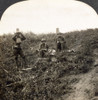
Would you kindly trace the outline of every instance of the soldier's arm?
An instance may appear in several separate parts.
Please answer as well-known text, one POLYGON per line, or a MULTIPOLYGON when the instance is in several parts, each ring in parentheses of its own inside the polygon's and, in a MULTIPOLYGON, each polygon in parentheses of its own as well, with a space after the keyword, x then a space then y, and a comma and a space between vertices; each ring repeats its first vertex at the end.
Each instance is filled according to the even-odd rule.
POLYGON ((61 38, 63 42, 65 40, 63 36, 61 38))
POLYGON ((40 43, 39 48, 40 51, 42 46, 42 45, 40 43))
POLYGON ((15 41, 16 41, 16 34, 12 39, 15 41))
POLYGON ((57 39, 58 38, 54 39, 55 45, 57 43, 57 39))
POLYGON ((48 44, 46 47, 47 51, 49 48, 48 44))
POLYGON ((26 38, 21 32, 22 40, 25 40, 26 38))

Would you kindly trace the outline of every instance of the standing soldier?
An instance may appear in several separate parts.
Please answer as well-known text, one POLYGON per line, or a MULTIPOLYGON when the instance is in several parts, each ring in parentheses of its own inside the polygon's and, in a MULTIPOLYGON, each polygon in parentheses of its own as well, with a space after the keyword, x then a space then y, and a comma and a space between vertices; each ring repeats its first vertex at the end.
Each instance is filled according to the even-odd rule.
POLYGON ((21 46, 21 42, 26 39, 22 33, 20 32, 18 28, 16 30, 15 36, 13 38, 14 42, 15 40, 15 45, 13 46, 14 52, 16 63, 17 67, 18 65, 18 56, 20 55, 24 61, 25 65, 26 63, 25 56, 24 56, 21 46))
POLYGON ((39 46, 40 55, 42 58, 46 56, 45 55, 48 50, 48 46, 45 39, 43 38, 41 41, 40 48, 39 46))
POLYGON ((65 49, 65 43, 66 43, 64 38, 61 34, 61 33, 56 34, 58 35, 56 42, 57 46, 57 51, 61 51, 65 49))

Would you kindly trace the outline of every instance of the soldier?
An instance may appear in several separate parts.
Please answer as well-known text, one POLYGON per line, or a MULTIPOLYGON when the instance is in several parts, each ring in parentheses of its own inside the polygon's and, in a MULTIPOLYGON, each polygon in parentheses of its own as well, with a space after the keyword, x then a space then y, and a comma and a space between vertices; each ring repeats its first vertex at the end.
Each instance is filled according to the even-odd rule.
POLYGON ((42 58, 45 57, 46 52, 47 52, 49 47, 48 46, 46 43, 46 40, 43 38, 41 41, 40 48, 39 46, 40 55, 42 58))
POLYGON ((65 43, 66 43, 64 38, 60 33, 56 35, 58 35, 56 42, 57 46, 57 51, 61 51, 65 49, 65 43))
POLYGON ((15 58, 17 67, 18 65, 18 56, 20 55, 24 61, 25 65, 26 63, 25 56, 24 56, 21 46, 21 42, 26 39, 22 33, 20 32, 18 28, 16 30, 15 36, 13 38, 14 42, 15 40, 15 45, 13 47, 15 58))

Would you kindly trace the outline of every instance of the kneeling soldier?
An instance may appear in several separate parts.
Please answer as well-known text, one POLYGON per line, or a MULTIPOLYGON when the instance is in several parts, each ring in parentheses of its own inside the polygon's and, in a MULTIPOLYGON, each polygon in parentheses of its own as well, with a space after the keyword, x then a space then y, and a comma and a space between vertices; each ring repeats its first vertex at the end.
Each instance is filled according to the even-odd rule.
POLYGON ((45 39, 43 38, 41 41, 40 48, 39 46, 40 55, 42 58, 45 57, 46 52, 48 52, 48 46, 45 39))

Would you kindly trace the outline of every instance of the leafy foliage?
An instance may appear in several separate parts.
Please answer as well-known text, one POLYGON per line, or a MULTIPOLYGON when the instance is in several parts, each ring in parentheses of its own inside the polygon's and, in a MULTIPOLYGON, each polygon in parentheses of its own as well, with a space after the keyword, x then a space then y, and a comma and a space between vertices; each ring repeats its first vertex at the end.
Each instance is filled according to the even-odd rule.
MULTIPOLYGON (((39 48, 40 41, 43 37, 46 38, 48 44, 50 48, 55 48, 56 50, 56 41, 55 43, 56 38, 56 34, 49 34, 45 35, 45 34, 40 35, 36 35, 31 32, 29 33, 24 33, 27 39, 23 42, 22 46, 24 53, 25 53, 28 65, 31 69, 31 70, 22 71, 23 67, 19 65, 18 70, 20 71, 17 71, 13 53, 12 47, 14 43, 12 39, 13 35, 9 34, 10 35, 5 35, 0 37, 2 39, 1 43, 0 60, 0 76, 1 81, 0 84, 0 97, 4 100, 58 100, 62 100, 62 96, 70 93, 73 92, 73 84, 77 83, 79 81, 78 77, 77 79, 71 76, 86 73, 91 69, 93 68, 92 66, 94 61, 93 54, 93 50, 97 48, 98 46, 98 29, 93 30, 89 29, 90 30, 83 31, 69 32, 71 33, 62 34, 66 40, 66 44, 67 48, 66 50, 62 52, 58 52, 56 56, 57 60, 57 62, 53 62, 43 59, 40 60, 38 56, 40 55, 35 51, 39 48)), ((25 66, 24 66, 25 69, 27 67, 25 66)), ((21 57, 20 60, 21 62, 21 57)))

